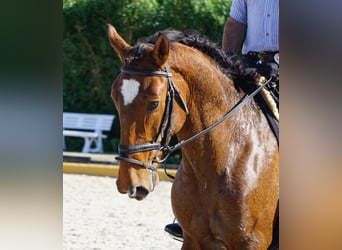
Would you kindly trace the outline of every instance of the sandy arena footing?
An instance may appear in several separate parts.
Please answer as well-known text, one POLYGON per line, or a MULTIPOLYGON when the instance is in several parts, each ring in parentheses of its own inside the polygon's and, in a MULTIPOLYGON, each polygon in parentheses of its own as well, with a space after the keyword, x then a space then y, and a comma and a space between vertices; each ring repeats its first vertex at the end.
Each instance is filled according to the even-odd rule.
POLYGON ((63 250, 81 250, 99 249, 108 250, 112 249, 157 250, 163 249, 168 250, 177 250, 181 248, 181 242, 171 239, 163 230, 165 225, 172 222, 174 218, 172 211, 170 196, 172 182, 161 181, 152 193, 150 193, 144 201, 138 201, 129 199, 127 195, 120 194, 117 190, 115 183, 116 179, 112 177, 97 176, 63 173, 63 221, 64 225, 63 236, 63 250))

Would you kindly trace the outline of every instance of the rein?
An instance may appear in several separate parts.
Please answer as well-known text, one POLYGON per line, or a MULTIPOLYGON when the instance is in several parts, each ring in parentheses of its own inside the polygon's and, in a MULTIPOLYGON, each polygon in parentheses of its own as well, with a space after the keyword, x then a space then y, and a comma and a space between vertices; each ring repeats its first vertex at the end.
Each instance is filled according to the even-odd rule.
POLYGON ((230 117, 240 108, 253 98, 257 93, 261 91, 261 89, 271 82, 271 77, 270 79, 266 81, 256 89, 250 94, 247 94, 238 101, 224 116, 212 125, 191 137, 178 143, 175 145, 170 147, 168 146, 165 148, 160 149, 165 153, 166 152, 167 153, 166 157, 162 160, 157 162, 161 163, 165 161, 169 156, 171 154, 176 150, 180 148, 184 145, 194 140, 207 133, 218 126, 223 122, 230 117))
MULTIPOLYGON (((169 65, 166 65, 166 71, 150 71, 131 69, 124 66, 120 69, 122 73, 144 76, 159 76, 168 78, 168 91, 166 100, 167 104, 164 113, 160 131, 156 139, 161 138, 162 143, 157 142, 133 145, 119 145, 119 155, 115 159, 125 161, 156 172, 156 168, 151 164, 145 163, 132 158, 128 158, 127 154, 129 154, 146 151, 157 150, 163 152, 164 157, 162 160, 154 159, 151 163, 165 163, 169 156, 175 151, 179 149, 184 145, 194 140, 207 133, 218 126, 235 113, 240 108, 248 102, 268 84, 271 82, 271 78, 266 81, 251 93, 244 96, 219 120, 209 127, 187 139, 180 142, 173 146, 169 146, 168 144, 170 137, 170 130, 172 126, 173 101, 176 93, 179 98, 183 107, 187 114, 189 114, 186 104, 179 91, 173 83, 169 65)), ((175 178, 167 173, 164 166, 165 173, 171 178, 175 178)))

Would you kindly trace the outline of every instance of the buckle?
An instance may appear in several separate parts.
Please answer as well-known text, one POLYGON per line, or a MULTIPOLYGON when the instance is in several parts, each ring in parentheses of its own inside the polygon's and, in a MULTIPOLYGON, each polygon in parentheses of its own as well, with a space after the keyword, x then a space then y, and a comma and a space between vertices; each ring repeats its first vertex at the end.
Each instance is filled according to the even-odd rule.
POLYGON ((274 61, 279 65, 279 53, 275 53, 274 57, 274 61))

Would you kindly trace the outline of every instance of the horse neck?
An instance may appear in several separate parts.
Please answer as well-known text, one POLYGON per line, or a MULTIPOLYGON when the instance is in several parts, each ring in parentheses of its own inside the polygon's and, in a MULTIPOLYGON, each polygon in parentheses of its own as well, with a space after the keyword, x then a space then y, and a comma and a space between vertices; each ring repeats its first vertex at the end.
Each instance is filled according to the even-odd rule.
MULTIPOLYGON (((232 183, 239 180, 245 181, 254 186, 255 174, 263 172, 265 167, 269 167, 273 159, 276 159, 278 150, 277 141, 274 136, 263 113, 254 101, 249 101, 226 120, 209 132, 182 146, 182 164, 178 171, 182 184, 205 188, 210 187, 215 189, 219 186, 213 183, 223 182, 232 183)), ((178 140, 183 141, 211 126, 220 119, 241 99, 244 94, 237 91, 231 79, 224 75, 214 61, 207 56, 195 52, 186 54, 183 50, 182 57, 173 57, 172 67, 176 77, 175 81, 185 98, 189 111, 184 122, 179 123, 181 127, 177 134, 178 140), (183 55, 190 55, 188 59, 183 55)))
MULTIPOLYGON (((179 72, 187 82, 189 91, 187 103, 189 110, 189 114, 183 127, 177 135, 180 140, 186 139, 212 125, 226 114, 236 103, 241 97, 233 85, 233 81, 226 76, 222 72, 213 60, 208 57, 197 52, 198 53, 191 53, 187 61, 185 57, 176 64, 179 72)), ((229 149, 227 146, 229 139, 233 134, 237 133, 235 128, 241 127, 241 114, 234 114, 233 116, 209 133, 184 146, 182 150, 184 159, 189 159, 189 164, 196 165, 196 168, 201 167, 200 162, 206 162, 210 161, 217 166, 223 166, 224 159, 228 154, 229 149), (208 155, 203 155, 199 156, 198 152, 222 152, 223 158, 208 155)))
POLYGON ((190 122, 191 130, 198 132, 208 127, 221 118, 229 109, 235 105, 237 101, 241 98, 242 94, 238 92, 235 88, 232 80, 220 70, 219 66, 210 57, 190 48, 189 57, 176 58, 174 61, 176 69, 182 76, 187 85, 188 93, 184 94, 187 98, 187 103, 190 113, 188 117, 188 122, 190 122))

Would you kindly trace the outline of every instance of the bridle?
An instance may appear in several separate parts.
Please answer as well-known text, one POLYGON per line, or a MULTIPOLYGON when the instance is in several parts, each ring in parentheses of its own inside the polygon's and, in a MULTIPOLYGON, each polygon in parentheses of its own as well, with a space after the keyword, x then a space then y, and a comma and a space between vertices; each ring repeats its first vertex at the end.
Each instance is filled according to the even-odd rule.
POLYGON ((115 158, 120 161, 125 161, 156 172, 156 167, 152 165, 154 163, 160 163, 160 160, 154 159, 151 164, 145 163, 140 161, 133 158, 129 158, 127 154, 156 150, 160 151, 164 151, 164 148, 168 148, 168 144, 171 138, 172 118, 174 107, 174 101, 176 98, 180 102, 181 106, 188 115, 189 112, 187 106, 184 100, 179 91, 172 80, 172 76, 169 65, 167 63, 165 71, 151 71, 128 68, 124 66, 121 69, 121 73, 142 76, 155 76, 164 77, 168 79, 168 87, 166 99, 166 104, 160 128, 159 132, 156 137, 155 142, 149 143, 140 144, 132 145, 119 145, 119 155, 115 158))
POLYGON ((156 142, 132 145, 119 145, 119 155, 115 159, 128 162, 150 170, 153 172, 156 171, 156 167, 152 165, 154 163, 164 163, 170 155, 175 151, 181 148, 183 145, 188 143, 207 133, 219 125, 231 116, 241 107, 249 101, 268 84, 271 82, 271 78, 266 81, 257 88, 251 93, 244 96, 220 119, 212 125, 191 137, 178 143, 173 146, 169 146, 168 144, 170 140, 170 133, 172 126, 172 117, 175 97, 177 97, 182 107, 187 114, 190 114, 186 104, 179 91, 172 80, 172 76, 169 65, 167 63, 165 71, 151 71, 128 68, 124 66, 121 69, 121 73, 142 76, 153 76, 166 77, 168 80, 168 88, 166 100, 166 106, 161 124, 160 130, 155 141, 156 142), (139 152, 151 151, 156 150, 163 153, 164 158, 160 160, 156 158, 152 160, 152 164, 150 164, 128 157, 128 154, 138 153, 139 152))

